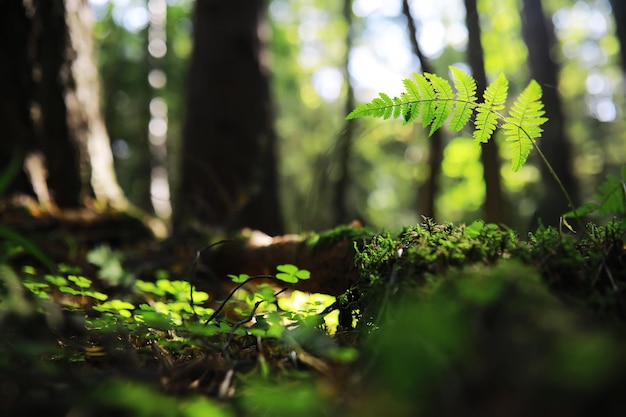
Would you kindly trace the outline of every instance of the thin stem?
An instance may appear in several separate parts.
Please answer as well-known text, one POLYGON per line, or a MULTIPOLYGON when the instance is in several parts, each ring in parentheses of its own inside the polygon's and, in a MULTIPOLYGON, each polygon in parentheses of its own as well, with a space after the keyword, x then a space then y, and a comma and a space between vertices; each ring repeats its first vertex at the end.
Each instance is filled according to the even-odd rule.
POLYGON ((577 212, 576 213, 576 208, 569 194, 561 181, 559 176, 555 171, 545 155, 535 140, 529 137, 534 147, 545 164, 549 171, 551 175, 557 183, 559 187, 566 199, 569 207, 574 215, 580 229, 580 230, 584 230, 584 226, 577 212))

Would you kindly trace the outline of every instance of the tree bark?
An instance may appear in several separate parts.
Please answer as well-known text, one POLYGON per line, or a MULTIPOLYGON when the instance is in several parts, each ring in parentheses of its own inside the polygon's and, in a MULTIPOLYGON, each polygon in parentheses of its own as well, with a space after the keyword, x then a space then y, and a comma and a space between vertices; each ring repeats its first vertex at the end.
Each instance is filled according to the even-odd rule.
MULTIPOLYGON (((485 219, 488 223, 509 224, 508 206, 502 189, 500 172, 501 164, 497 142, 493 139, 481 146, 481 160, 483 167, 483 176, 485 184, 486 196, 484 208, 485 212, 485 219)), ((477 84, 477 90, 481 95, 487 87, 487 79, 484 66, 484 54, 481 39, 481 30, 476 0, 465 0, 466 14, 466 22, 469 38, 468 53, 469 63, 472 69, 473 76, 477 84)))
POLYGON ((106 129, 100 103, 101 99, 99 71, 96 63, 93 34, 94 18, 86 0, 65 0, 66 7, 67 23, 69 29, 68 52, 72 57, 70 68, 73 87, 66 91, 65 98, 68 113, 67 122, 73 141, 78 144, 82 157, 81 177, 87 178, 97 200, 120 209, 126 208, 127 202, 123 192, 116 179, 109 135, 106 129))
MULTIPOLYGON (((337 161, 339 173, 336 181, 334 185, 333 196, 334 222, 336 225, 352 221, 348 206, 347 197, 350 180, 349 175, 350 159, 352 148, 354 133, 354 121, 350 120, 345 122, 342 130, 337 140, 337 161)), ((347 86, 346 99, 344 109, 345 114, 349 114, 355 106, 355 100, 353 87, 350 78, 349 69, 349 55, 352 48, 352 23, 353 19, 352 10, 352 0, 343 0, 343 17, 347 27, 346 44, 346 55, 343 68, 347 86)))
MULTIPOLYGON (((523 0, 522 17, 523 34, 528 50, 531 75, 543 88, 543 102, 545 106, 546 116, 549 120, 544 126, 544 133, 539 145, 558 176, 571 197, 575 205, 579 203, 578 192, 578 184, 573 172, 572 161, 572 147, 565 131, 565 122, 561 103, 557 88, 559 68, 552 58, 550 53, 556 43, 551 25, 546 17, 540 0, 523 0)), ((557 225, 561 215, 570 210, 565 197, 545 165, 541 162, 540 167, 542 173, 544 194, 540 201, 535 217, 546 225, 557 225)))
POLYGON ((116 206, 125 206, 125 199, 117 184, 113 170, 111 149, 100 111, 98 70, 95 64, 92 34, 93 21, 87 0, 26 0, 0 2, 0 15, 2 35, 0 41, 0 53, 3 58, 0 64, 0 121, 5 135, 0 146, 0 161, 3 165, 16 152, 22 160, 29 177, 20 174, 9 191, 36 194, 44 207, 77 207, 95 190, 95 197, 116 206))
POLYGON ((184 129, 181 184, 176 204, 175 229, 183 231, 191 219, 213 226, 230 229, 246 226, 262 230, 270 234, 280 234, 283 228, 278 198, 276 164, 276 135, 273 129, 273 110, 270 98, 268 69, 264 66, 265 50, 265 1, 255 1, 243 7, 240 3, 215 0, 200 0, 195 3, 194 44, 188 81, 187 102, 187 116, 184 129))
MULTIPOLYGON (((18 158, 21 165, 28 150, 34 148, 35 134, 30 113, 31 98, 34 90, 34 83, 32 77, 32 60, 31 33, 33 25, 32 10, 28 14, 24 3, 16 1, 5 1, 0 3, 0 70, 0 128, 2 132, 0 143, 0 165, 1 169, 8 167, 13 158, 18 158)), ((24 171, 20 171, 4 192, 8 194, 21 193, 33 194, 33 190, 24 171)))

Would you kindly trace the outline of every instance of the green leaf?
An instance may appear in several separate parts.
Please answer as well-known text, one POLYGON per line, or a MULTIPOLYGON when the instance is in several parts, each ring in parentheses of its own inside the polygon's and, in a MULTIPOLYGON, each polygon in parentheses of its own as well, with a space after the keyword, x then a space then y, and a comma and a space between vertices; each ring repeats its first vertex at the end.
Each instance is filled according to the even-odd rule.
POLYGON ((389 96, 383 93, 380 93, 378 98, 374 98, 371 103, 365 103, 360 105, 351 112, 345 119, 348 120, 359 117, 368 116, 382 118, 380 117, 389 118, 393 111, 394 103, 389 96))
POLYGON ((299 270, 294 274, 298 279, 303 280, 305 280, 310 279, 311 275, 309 271, 307 270, 299 270))
POLYGON ((479 104, 476 109, 477 113, 475 124, 475 130, 473 136, 476 143, 487 143, 493 134, 496 128, 499 115, 498 111, 502 110, 507 97, 508 89, 508 81, 501 72, 497 79, 488 86, 484 93, 484 103, 479 104))
POLYGON ((422 104, 422 116, 421 114, 423 128, 425 128, 433 122, 436 116, 437 105, 436 100, 437 96, 435 90, 426 77, 432 74, 424 73, 424 75, 418 74, 414 75, 423 103, 422 104))
POLYGON ((290 264, 277 265, 277 270, 281 272, 276 274, 276 278, 283 281, 290 283, 295 283, 301 279, 305 280, 310 278, 310 272, 306 270, 300 270, 297 266, 290 264))
POLYGON ((283 265, 278 265, 276 268, 278 271, 293 275, 294 274, 300 269, 296 266, 291 264, 281 264, 283 265))
POLYGON ((486 143, 490 140, 499 124, 504 128, 506 140, 510 142, 513 150, 512 159, 513 170, 517 171, 523 166, 534 144, 534 140, 542 135, 541 125, 547 121, 544 115, 540 86, 536 81, 532 81, 513 104, 507 118, 500 113, 504 109, 508 94, 508 81, 502 73, 491 83, 483 93, 483 103, 477 103, 476 82, 472 76, 455 67, 449 67, 454 83, 455 95, 449 82, 439 76, 428 73, 421 74, 416 73, 413 78, 403 80, 405 91, 398 97, 390 98, 386 93, 381 93, 369 103, 360 105, 348 115, 347 119, 366 116, 376 117, 385 119, 403 117, 406 124, 414 121, 421 116, 423 128, 430 126, 430 135, 441 128, 451 113, 450 130, 459 131, 464 127, 476 112, 474 123, 473 139, 477 144, 486 143))
POLYGON ((282 281, 289 283, 296 283, 298 282, 298 278, 293 275, 294 274, 282 273, 277 273, 276 276, 276 278, 282 281))
POLYGON ((92 283, 93 282, 89 279, 85 277, 73 275, 69 275, 71 276, 68 276, 68 280, 74 283, 77 287, 82 288, 90 288, 92 283))
POLYGON ((44 279, 49 282, 53 285, 57 287, 63 286, 67 286, 68 282, 64 277, 60 276, 48 275, 44 275, 44 279))
POLYGON ((83 293, 82 291, 82 296, 89 297, 93 298, 99 301, 103 301, 107 300, 108 296, 107 294, 101 292, 95 291, 84 291, 83 293))
POLYGON ((463 71, 451 65, 449 68, 452 74, 454 81, 454 85, 457 92, 456 102, 453 109, 451 121, 449 127, 451 131, 460 131, 467 123, 471 117, 476 106, 476 82, 472 77, 463 71))
POLYGON ((599 207, 599 212, 601 215, 614 214, 622 214, 626 213, 626 167, 622 171, 622 178, 612 175, 608 175, 606 180, 598 187, 598 193, 594 195, 594 198, 600 202, 599 207))
POLYGON ((141 310, 134 313, 134 318, 139 322, 143 323, 147 326, 159 330, 168 330, 173 329, 174 325, 167 315, 154 311, 141 310))
POLYGON ((248 280, 251 277, 247 274, 241 274, 237 275, 229 274, 230 275, 226 275, 235 283, 242 283, 248 280))
POLYGON ((134 285, 141 291, 147 293, 153 294, 157 296, 164 296, 165 294, 165 290, 161 288, 157 287, 155 283, 141 280, 137 280, 134 285))
POLYGON ((507 141, 511 143, 513 171, 517 171, 523 166, 527 159, 533 146, 534 139, 539 138, 543 130, 539 127, 549 119, 542 117, 545 113, 541 100, 542 92, 540 85, 536 81, 532 80, 513 104, 503 126, 505 136, 507 141))
POLYGON ((435 113, 429 134, 430 137, 437 130, 442 127, 452 111, 454 96, 450 83, 446 80, 436 75, 427 73, 425 75, 432 85, 436 95, 435 107, 435 113))
POLYGON ((80 295, 81 293, 81 292, 73 288, 65 286, 61 287, 59 289, 60 292, 67 293, 73 295, 80 295))
POLYGON ((421 98, 417 84, 413 79, 405 79, 403 83, 407 92, 402 93, 400 99, 395 103, 401 106, 401 115, 403 116, 405 124, 411 123, 416 120, 419 115, 420 107, 422 103, 421 98))

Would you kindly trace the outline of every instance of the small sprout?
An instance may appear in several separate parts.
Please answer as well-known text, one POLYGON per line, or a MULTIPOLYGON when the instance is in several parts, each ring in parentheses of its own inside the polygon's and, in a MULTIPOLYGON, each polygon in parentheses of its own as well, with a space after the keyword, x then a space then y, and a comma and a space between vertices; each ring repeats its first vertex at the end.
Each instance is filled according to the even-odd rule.
POLYGON ((107 300, 108 296, 107 294, 101 292, 95 291, 83 291, 81 295, 86 297, 90 297, 95 299, 99 301, 103 301, 107 300))
POLYGON ((302 280, 310 279, 310 272, 307 270, 300 270, 297 266, 290 264, 277 265, 278 274, 276 274, 276 278, 285 282, 290 283, 295 283, 302 280))
POLYGON ((23 273, 29 275, 36 275, 36 269, 33 267, 28 265, 24 265, 22 269, 23 273))
POLYGON ((49 282, 53 285, 57 287, 66 286, 68 285, 68 281, 63 277, 61 276, 45 275, 45 280, 49 282))
POLYGON ((68 280, 74 283, 77 287, 82 288, 90 288, 92 283, 93 282, 89 279, 82 276, 74 275, 68 275, 68 280))
POLYGON ((130 311, 135 309, 134 305, 128 302, 117 299, 114 299, 101 304, 98 306, 94 306, 93 309, 100 312, 111 312, 116 313, 123 317, 128 318, 132 315, 130 311))
POLYGON ((237 275, 229 274, 228 277, 235 283, 242 283, 248 280, 251 277, 247 274, 241 274, 237 275))

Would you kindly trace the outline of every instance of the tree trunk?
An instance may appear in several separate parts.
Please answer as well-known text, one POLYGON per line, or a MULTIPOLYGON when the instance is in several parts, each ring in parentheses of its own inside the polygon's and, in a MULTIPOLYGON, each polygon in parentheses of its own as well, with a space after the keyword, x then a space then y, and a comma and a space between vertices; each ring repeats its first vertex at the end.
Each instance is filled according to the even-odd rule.
MULTIPOLYGON (((546 116, 549 120, 544 126, 544 133, 539 145, 566 189, 572 198, 574 204, 578 204, 578 184, 573 172, 572 163, 572 147, 565 133, 565 125, 562 107, 557 87, 558 83, 558 67, 551 57, 550 52, 555 44, 554 36, 551 25, 544 14, 543 8, 540 0, 523 0, 522 17, 523 35, 528 48, 531 76, 540 83, 543 88, 543 102, 545 106, 546 116)), ((539 202, 535 220, 540 220, 546 225, 557 225, 561 215, 570 210, 565 197, 545 165, 541 162, 540 167, 542 175, 544 196, 539 202)))
POLYGON ((268 70, 265 65, 265 1, 255 1, 243 7, 240 3, 215 0, 198 0, 195 5, 194 44, 188 81, 187 114, 184 130, 181 183, 176 204, 175 227, 178 231, 184 230, 192 219, 209 225, 232 229, 246 226, 262 230, 270 234, 280 234, 283 228, 278 199, 276 164, 276 135, 273 129, 273 112, 269 89, 268 70))
MULTIPOLYGON (((440 186, 441 169, 443 158, 444 138, 440 128, 429 138, 429 149, 428 164, 430 171, 430 175, 426 182, 420 186, 418 195, 419 201, 418 208, 421 215, 434 219, 436 219, 436 207, 435 202, 440 186)), ((434 73, 430 64, 422 52, 417 39, 415 23, 409 5, 408 0, 403 0, 403 13, 407 21, 410 42, 412 46, 413 51, 418 58, 423 72, 434 73)))
MULTIPOLYGON (((481 159, 486 192, 485 207, 485 219, 488 223, 505 224, 510 223, 505 196, 502 191, 500 170, 501 164, 497 142, 493 139, 481 146, 481 159)), ((487 80, 484 65, 484 54, 481 41, 481 30, 477 8, 476 0, 465 0, 466 14, 466 22, 469 38, 468 53, 469 63, 472 69, 473 76, 477 84, 477 90, 481 95, 487 86, 487 80)))
MULTIPOLYGON (((13 1, 0 2, 0 61, 0 128, 2 133, 0 137, 0 170, 8 167, 12 158, 18 158, 21 166, 26 152, 34 147, 35 137, 34 127, 31 118, 31 99, 35 85, 32 78, 32 60, 31 33, 34 21, 33 12, 29 10, 29 16, 23 2, 13 1)), ((21 171, 4 192, 11 194, 19 192, 32 193, 33 191, 25 172, 21 171)))
POLYGON ((626 2, 623 0, 610 0, 611 5, 616 27, 616 35, 619 41, 620 45, 620 53, 622 69, 626 75, 626 2))
MULTIPOLYGON (((334 224, 348 223, 353 220, 349 211, 347 199, 349 183, 350 183, 349 172, 349 164, 353 141, 354 133, 354 120, 344 122, 344 127, 337 140, 337 160, 339 175, 334 185, 333 194, 334 224)), ((347 27, 346 46, 346 55, 344 65, 344 74, 346 78, 347 89, 344 113, 347 114, 355 108, 355 101, 354 92, 350 78, 349 71, 349 55, 352 48, 352 33, 353 29, 352 24, 353 17, 352 12, 352 0, 344 0, 343 5, 343 17, 347 27)))
POLYGON ((20 176, 9 191, 35 194, 44 207, 76 207, 82 204, 84 198, 95 192, 95 197, 115 206, 125 206, 126 201, 117 184, 113 169, 112 154, 100 110, 99 83, 92 38, 93 19, 86 0, 27 0, 22 2, 12 1, 0 3, 1 30, 0 49, 3 59, 0 65, 0 83, 2 87, 0 121, 5 135, 0 146, 0 162, 4 164, 15 151, 23 158, 29 181, 20 176))

